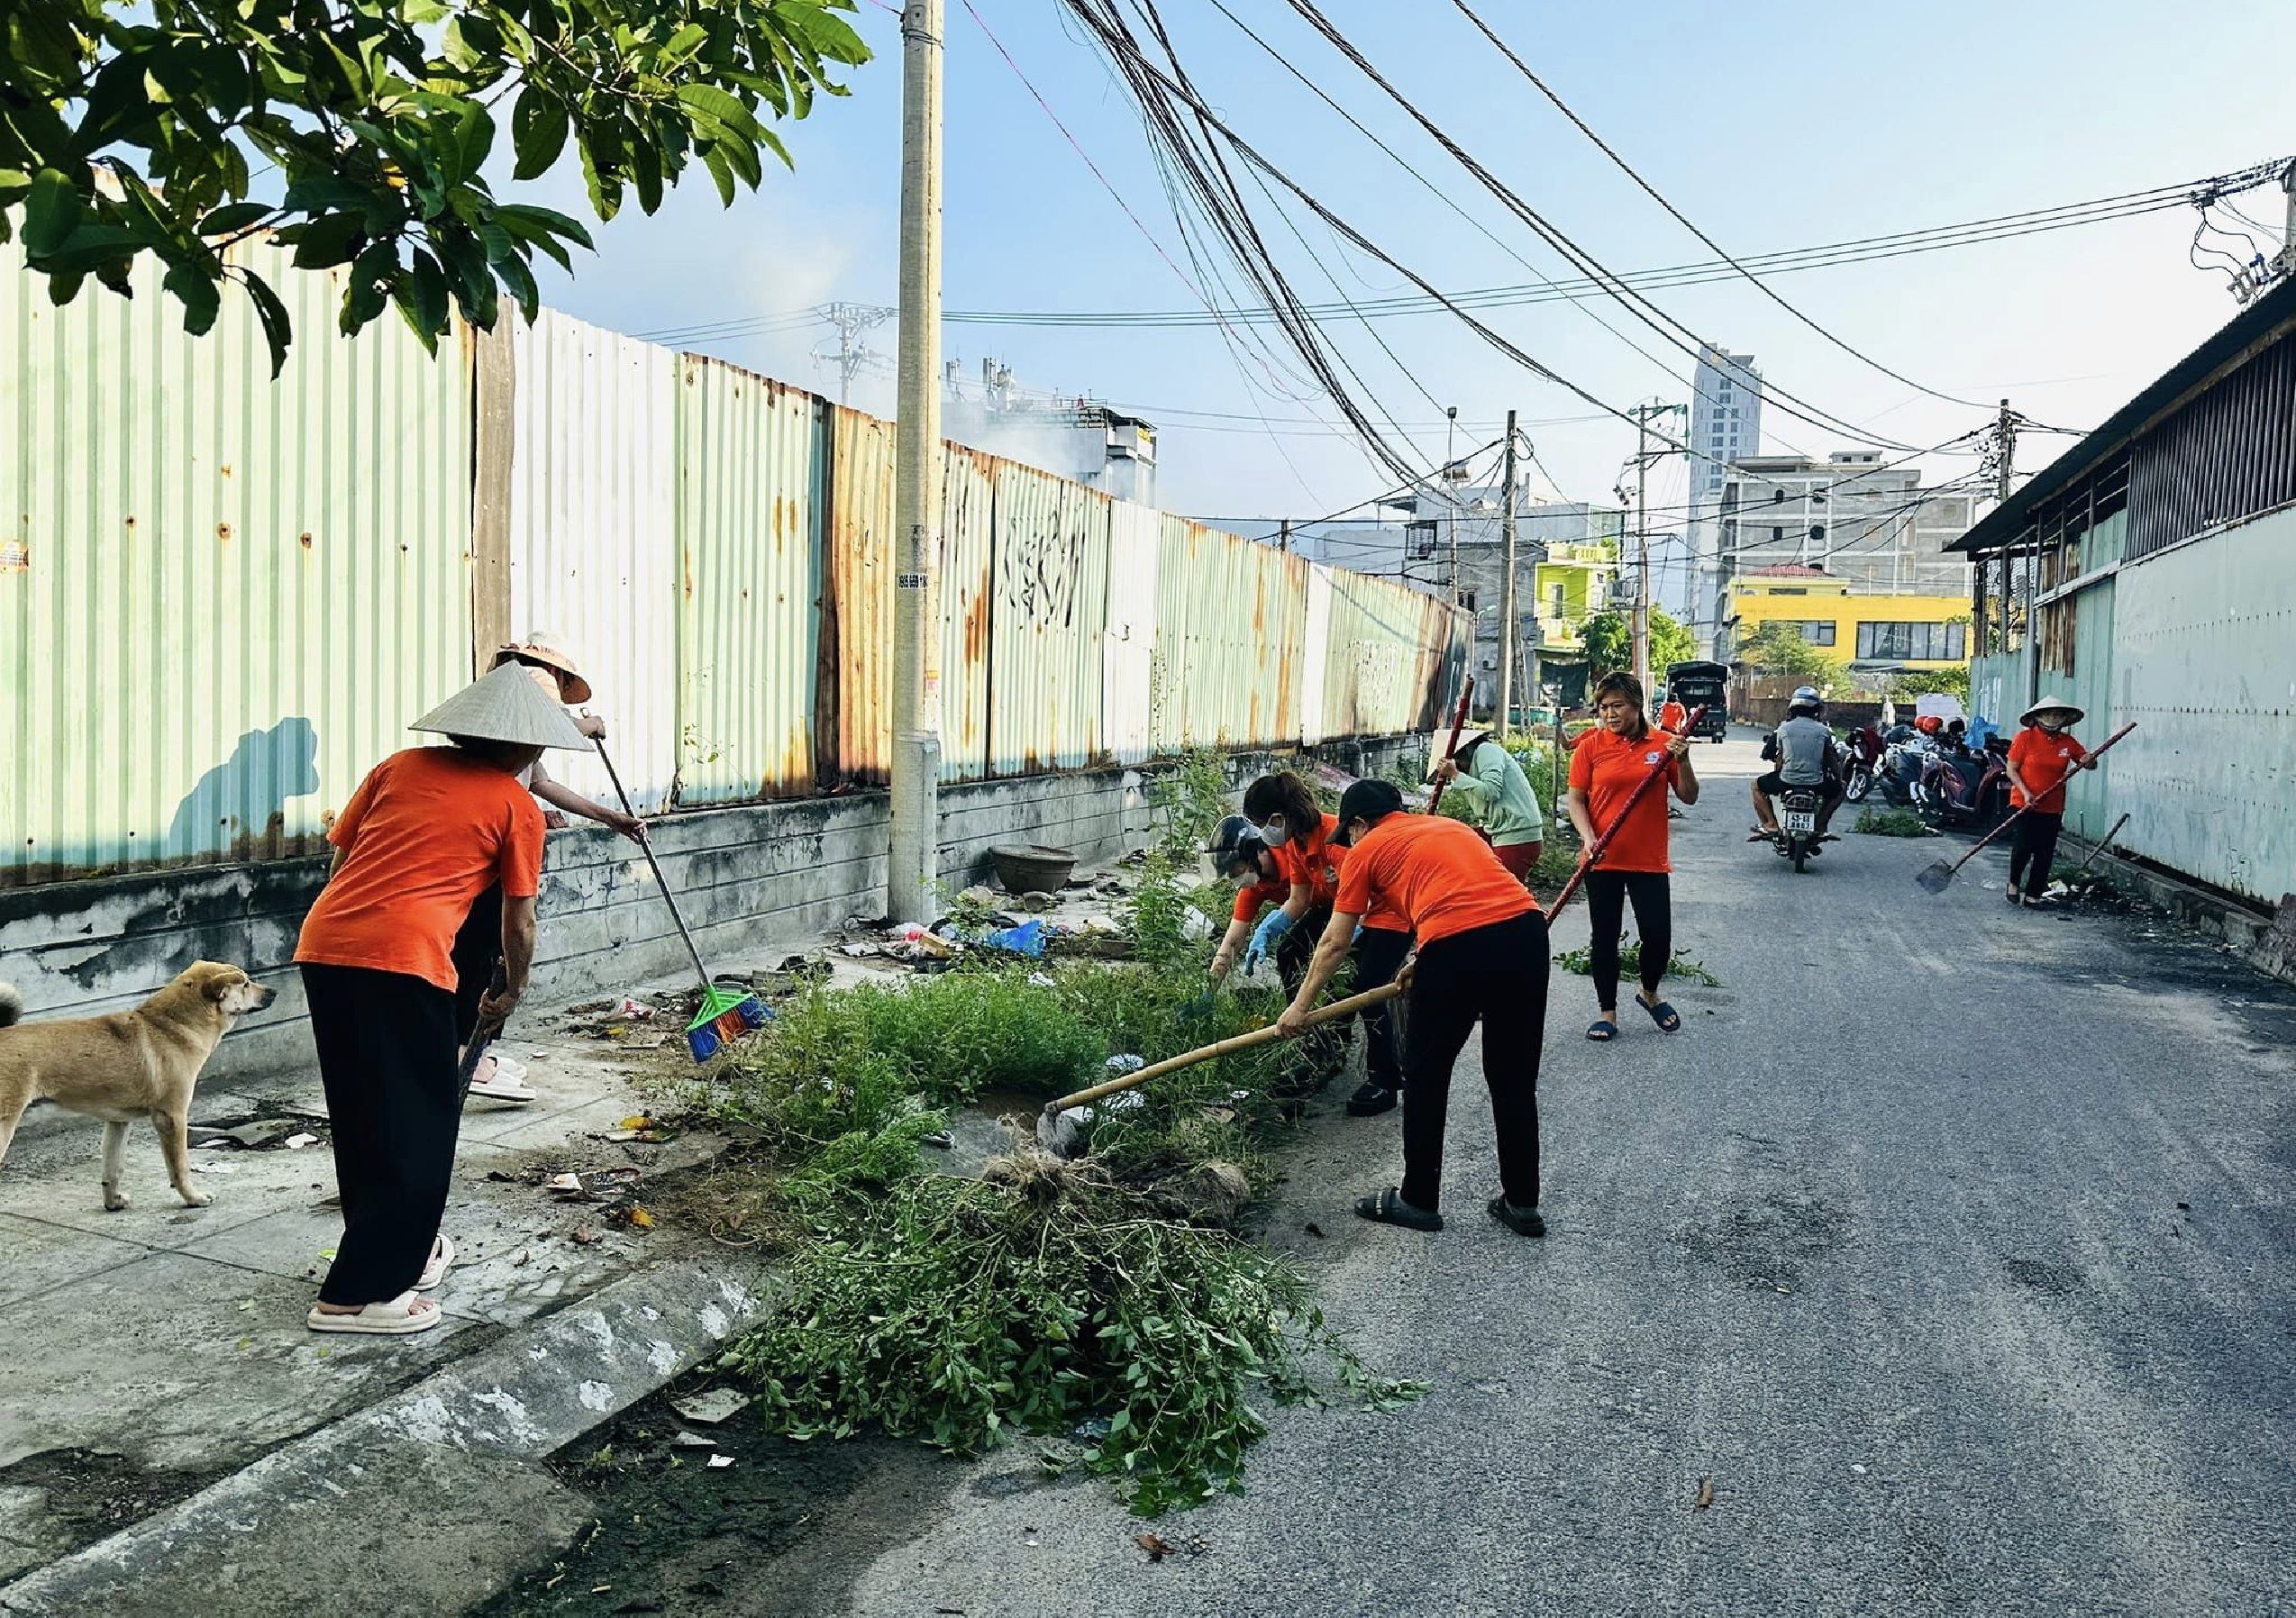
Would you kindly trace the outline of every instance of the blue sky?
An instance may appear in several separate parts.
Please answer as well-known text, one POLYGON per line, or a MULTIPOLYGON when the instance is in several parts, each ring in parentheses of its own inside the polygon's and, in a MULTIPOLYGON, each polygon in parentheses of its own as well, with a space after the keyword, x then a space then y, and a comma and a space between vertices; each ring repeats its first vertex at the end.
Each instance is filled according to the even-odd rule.
MULTIPOLYGON (((1477 7, 1564 99, 1708 234, 1739 255, 1817 244, 2133 191, 2296 153, 2285 68, 2296 56, 2296 8, 2193 0, 2168 11, 2131 0, 1863 8, 1781 0, 1737 8, 1663 0, 1628 7, 1479 1, 1477 7)), ((1776 290, 1854 346, 1922 384, 2072 427, 2091 426, 2237 310, 2222 279, 2187 262, 2195 214, 2182 209, 2129 221, 1774 278, 1776 290)), ((700 174, 651 219, 633 211, 599 232, 599 253, 544 286, 550 303, 633 333, 778 314, 833 299, 894 302, 900 73, 897 17, 866 0, 856 22, 879 57, 852 77, 852 93, 785 132, 797 164, 725 211, 700 174)), ((993 356, 1025 384, 1139 406, 1162 427, 1160 504, 1197 514, 1312 516, 1375 494, 1394 480, 1340 431, 1331 404, 1258 359, 1237 359, 1218 331, 949 326, 943 351, 974 375, 993 356)), ((964 6, 950 0, 944 294, 950 310, 1171 309, 1201 305, 1038 106, 964 6)), ((1203 0, 1162 0, 1184 61, 1225 118, 1336 212, 1444 289, 1512 284, 1568 272, 1377 90, 1276 0, 1226 3, 1506 244, 1495 245, 1349 129, 1203 0)), ((1612 269, 1672 265, 1710 256, 1518 77, 1446 0, 1327 0, 1326 14, 1467 148, 1612 269)), ((1445 452, 1440 403, 1459 407, 1462 450, 1490 440, 1513 405, 1565 496, 1607 498, 1634 434, 1563 392, 1503 359, 1444 314, 1380 323, 1417 386, 1351 322, 1332 328, 1373 396, 1432 460, 1445 452)), ((1755 355, 1771 382, 1896 440, 1930 445, 1982 423, 1984 413, 1928 398, 1836 349, 1742 282, 1663 291, 1656 301, 1699 333, 1755 355)), ((1051 0, 975 0, 991 29, 1167 254, 1188 263, 1129 99, 1051 0)), ((1687 395, 1688 360, 1611 305, 1587 305, 1664 363, 1645 358, 1571 302, 1502 310, 1484 317, 1515 342, 1611 404, 1687 395)), ((1271 214, 1267 226, 1302 298, 1375 297, 1412 290, 1394 271, 1355 256, 1302 213, 1298 229, 1332 278, 1271 214)), ((827 392, 834 377, 809 357, 825 329, 688 344, 827 392)), ((1764 449, 1822 453, 1851 441, 1770 413, 1764 449)), ((2283 200, 2272 189, 2240 199, 2247 213, 2276 223, 2283 200)), ((1681 499, 1680 463, 1654 477, 1654 505, 1681 499)), ((2032 470, 2067 441, 2027 437, 2019 468, 2032 470)), ((889 411, 889 383, 864 377, 854 402, 889 411)), ((543 181, 561 206, 579 199, 579 179, 543 181)), ((1975 463, 1937 457, 1936 480, 1975 463)))

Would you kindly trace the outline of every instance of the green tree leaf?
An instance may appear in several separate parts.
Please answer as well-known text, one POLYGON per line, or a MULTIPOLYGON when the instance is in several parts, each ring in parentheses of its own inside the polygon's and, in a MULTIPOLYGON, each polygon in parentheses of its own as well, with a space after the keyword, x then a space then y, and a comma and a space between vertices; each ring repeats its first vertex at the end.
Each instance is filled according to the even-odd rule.
POLYGON ((549 171, 561 157, 570 124, 566 106, 552 95, 530 86, 522 92, 513 112, 512 132, 516 161, 513 177, 521 180, 532 180, 549 171))
POLYGON ((36 259, 60 248, 85 217, 86 209, 79 192, 65 174, 52 168, 41 168, 33 177, 26 206, 23 232, 23 247, 36 259))

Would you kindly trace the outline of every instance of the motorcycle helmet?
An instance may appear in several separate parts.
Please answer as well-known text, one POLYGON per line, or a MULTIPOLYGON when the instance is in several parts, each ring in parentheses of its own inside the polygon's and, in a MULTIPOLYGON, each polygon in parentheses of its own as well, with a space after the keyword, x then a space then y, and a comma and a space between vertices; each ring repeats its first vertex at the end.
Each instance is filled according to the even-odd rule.
POLYGON ((1222 819, 1216 827, 1207 850, 1219 876, 1231 877, 1247 874, 1259 875, 1259 857, 1268 845, 1260 830, 1242 814, 1230 814, 1222 819))
POLYGON ((1925 735, 1934 737, 1939 734, 1943 729, 1943 720, 1934 714, 1918 716, 1915 723, 1916 729, 1925 735))
POLYGON ((1821 695, 1813 687, 1804 685, 1794 691, 1788 704, 1788 714, 1806 714, 1814 716, 1822 710, 1823 704, 1821 695))

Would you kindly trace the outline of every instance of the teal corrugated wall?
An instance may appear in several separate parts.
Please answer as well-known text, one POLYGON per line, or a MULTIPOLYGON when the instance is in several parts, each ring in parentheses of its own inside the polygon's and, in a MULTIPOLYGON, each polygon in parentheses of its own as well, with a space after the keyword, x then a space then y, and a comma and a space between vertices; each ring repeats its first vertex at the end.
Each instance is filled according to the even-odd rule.
POLYGON ((472 357, 458 337, 431 357, 394 317, 348 341, 334 332, 338 277, 294 272, 275 249, 249 252, 290 307, 297 339, 277 382, 250 305, 228 288, 216 331, 194 340, 147 262, 126 301, 90 285, 62 310, 16 259, 0 278, 0 419, 10 442, 0 453, 0 719, 1 883, 39 882, 126 866, 274 858, 308 850, 371 765, 415 741, 405 724, 470 678, 472 357))

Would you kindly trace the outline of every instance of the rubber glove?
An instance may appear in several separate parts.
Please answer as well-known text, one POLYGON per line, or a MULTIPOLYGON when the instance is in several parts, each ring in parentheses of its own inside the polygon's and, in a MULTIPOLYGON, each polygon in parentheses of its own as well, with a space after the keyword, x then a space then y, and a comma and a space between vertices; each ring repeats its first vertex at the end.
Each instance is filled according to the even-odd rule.
POLYGON ((1247 975, 1253 973, 1295 924, 1295 918, 1279 907, 1271 912, 1259 924, 1246 950, 1244 964, 1247 975))

